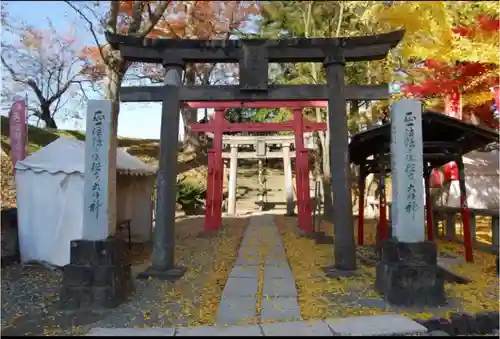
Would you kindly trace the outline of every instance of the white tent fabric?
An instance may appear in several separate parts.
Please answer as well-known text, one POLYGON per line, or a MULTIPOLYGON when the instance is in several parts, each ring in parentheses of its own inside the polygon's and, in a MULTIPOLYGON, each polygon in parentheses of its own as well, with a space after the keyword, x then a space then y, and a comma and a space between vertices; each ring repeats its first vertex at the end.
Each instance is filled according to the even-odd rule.
MULTIPOLYGON (((16 181, 19 242, 22 262, 39 261, 62 267, 70 262, 70 240, 82 239, 83 223, 83 199, 85 148, 85 143, 78 140, 62 137, 16 164, 16 181)), ((150 241, 151 231, 151 210, 152 176, 157 170, 153 167, 146 164, 121 149, 117 151, 117 172, 120 174, 117 179, 118 219, 131 219, 131 230, 133 241, 150 241), (128 201, 126 208, 120 208, 119 202, 124 200, 128 201)))
MULTIPOLYGON (((499 206, 499 198, 500 194, 499 183, 500 175, 499 164, 499 150, 493 150, 495 151, 485 152, 474 151, 469 153, 464 156, 465 180, 467 195, 467 202, 469 208, 498 210, 499 206)), ((450 183, 448 192, 445 192, 438 200, 438 204, 450 207, 460 207, 460 192, 458 179, 450 183)))

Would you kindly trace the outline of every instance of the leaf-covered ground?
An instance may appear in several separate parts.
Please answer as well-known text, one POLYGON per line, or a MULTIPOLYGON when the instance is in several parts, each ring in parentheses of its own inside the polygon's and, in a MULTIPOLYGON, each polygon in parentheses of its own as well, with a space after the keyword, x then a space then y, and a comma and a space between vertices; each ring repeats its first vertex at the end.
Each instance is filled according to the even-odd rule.
MULTIPOLYGON (((474 313, 486 310, 498 310, 498 279, 495 273, 495 259, 493 255, 476 251, 475 264, 466 263, 459 259, 461 245, 441 242, 437 243, 440 251, 458 258, 452 268, 455 272, 472 280, 472 283, 466 285, 450 284, 445 285, 448 301, 446 305, 440 307, 421 309, 413 309, 394 307, 386 303, 375 291, 373 287, 375 279, 375 267, 361 263, 358 259, 358 276, 346 278, 331 279, 325 278, 322 268, 333 264, 333 250, 332 245, 317 245, 313 240, 297 236, 295 231, 297 222, 295 217, 277 216, 276 221, 284 240, 287 255, 296 281, 299 297, 299 303, 303 318, 308 319, 362 315, 374 315, 395 312, 419 319, 425 319, 435 316, 447 316, 453 312, 465 311, 474 313)), ((365 226, 366 242, 373 245, 375 241, 375 229, 372 224, 365 226)), ((327 223, 323 222, 322 229, 331 229, 327 223)), ((360 252, 369 247, 364 247, 360 252)))
MULTIPOLYGON (((70 313, 57 311, 57 295, 62 275, 60 270, 52 271, 43 267, 26 267, 22 269, 20 265, 8 266, 2 269, 2 335, 76 335, 83 334, 95 327, 154 327, 193 326, 213 323, 223 288, 236 257, 238 247, 248 220, 232 218, 223 219, 224 226, 217 235, 210 237, 197 237, 203 228, 203 218, 192 218, 179 221, 176 226, 177 239, 176 250, 176 262, 189 268, 183 279, 173 283, 156 280, 136 280, 136 291, 127 302, 115 309, 103 312, 70 313)), ((137 248, 134 253, 136 263, 142 262, 142 265, 132 267, 137 273, 148 265, 147 261, 143 262, 150 252, 148 248, 137 248)))

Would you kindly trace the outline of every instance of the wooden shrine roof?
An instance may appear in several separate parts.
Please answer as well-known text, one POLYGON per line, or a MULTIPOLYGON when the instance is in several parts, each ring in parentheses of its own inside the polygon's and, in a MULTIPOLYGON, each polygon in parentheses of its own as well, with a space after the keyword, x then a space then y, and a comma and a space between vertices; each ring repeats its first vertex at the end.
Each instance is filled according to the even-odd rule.
MULTIPOLYGON (((499 142, 499 132, 492 129, 468 123, 441 113, 427 111, 422 114, 422 130, 424 145, 424 159, 430 162, 433 168, 444 165, 447 162, 455 160, 456 154, 465 154, 477 149, 482 148, 493 142, 499 142)), ((351 138, 349 146, 350 158, 352 163, 359 164, 366 160, 369 156, 376 158, 380 151, 390 155, 390 122, 383 125, 374 127, 365 131, 354 134, 351 138)), ((368 166, 368 171, 372 173, 378 171, 374 165, 368 166)), ((386 171, 390 171, 389 165, 386 171)))

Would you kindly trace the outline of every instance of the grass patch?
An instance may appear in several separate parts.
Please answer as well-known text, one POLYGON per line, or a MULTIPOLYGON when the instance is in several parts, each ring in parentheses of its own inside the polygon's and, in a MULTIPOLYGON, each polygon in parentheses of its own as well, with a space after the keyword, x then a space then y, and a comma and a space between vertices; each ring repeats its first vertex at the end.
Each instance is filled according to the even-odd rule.
MULTIPOLYGON (((325 278, 322 268, 333 264, 333 250, 332 245, 318 245, 311 239, 298 237, 294 230, 297 222, 295 217, 277 216, 276 221, 283 238, 287 254, 297 286, 302 317, 306 319, 385 314, 394 312, 420 319, 427 319, 435 316, 446 317, 455 312, 465 311, 473 313, 486 310, 493 311, 498 311, 498 279, 494 272, 495 257, 490 254, 476 251, 476 260, 474 264, 462 263, 453 268, 458 273, 472 280, 469 285, 445 284, 449 304, 440 307, 417 309, 394 307, 385 303, 375 291, 373 286, 375 281, 375 267, 363 264, 358 261, 358 275, 354 277, 331 279, 325 278)), ((365 226, 365 243, 370 244, 375 244, 375 224, 367 222, 365 226)), ((444 243, 439 241, 438 248, 442 251, 451 251, 458 255, 459 244, 444 243)), ((323 222, 322 229, 331 235, 331 225, 323 222)))

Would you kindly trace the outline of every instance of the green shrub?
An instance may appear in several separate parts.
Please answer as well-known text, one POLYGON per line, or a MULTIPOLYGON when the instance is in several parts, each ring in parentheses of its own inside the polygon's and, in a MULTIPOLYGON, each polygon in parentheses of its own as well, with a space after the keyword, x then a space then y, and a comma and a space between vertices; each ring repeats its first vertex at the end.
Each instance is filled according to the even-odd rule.
POLYGON ((176 202, 181 205, 182 209, 187 215, 191 215, 198 214, 203 210, 206 189, 202 185, 188 181, 184 180, 177 181, 176 198, 176 202))

